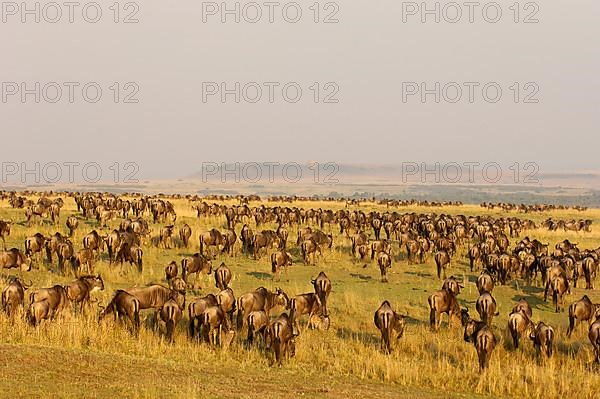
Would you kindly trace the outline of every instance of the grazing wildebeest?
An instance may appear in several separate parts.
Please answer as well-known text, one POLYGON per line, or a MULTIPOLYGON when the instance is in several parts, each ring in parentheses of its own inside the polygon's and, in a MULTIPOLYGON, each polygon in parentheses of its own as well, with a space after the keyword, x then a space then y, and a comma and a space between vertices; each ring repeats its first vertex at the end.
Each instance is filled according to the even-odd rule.
POLYGON ((286 276, 286 280, 290 281, 289 280, 288 271, 288 267, 292 265, 292 257, 290 253, 282 250, 276 252, 271 255, 271 263, 272 267, 273 279, 277 278, 278 282, 280 279, 280 273, 282 267, 285 272, 286 276))
POLYGON ((230 283, 232 279, 232 275, 231 271, 224 263, 220 263, 222 264, 214 271, 215 283, 216 287, 220 289, 220 290, 224 290, 228 288, 230 283))
POLYGON ((117 290, 111 301, 101 313, 98 320, 100 320, 113 313, 115 322, 118 317, 121 321, 125 315, 128 318, 132 325, 133 332, 137 334, 140 324, 140 302, 137 297, 123 290, 117 290))
POLYGON ((171 244, 174 225, 168 225, 160 229, 159 236, 159 240, 160 244, 162 244, 165 249, 169 249, 171 248, 171 244))
POLYGON ((206 257, 200 253, 196 253, 190 257, 186 257, 181 260, 182 273, 182 277, 187 283, 188 279, 188 275, 196 273, 196 280, 199 274, 203 273, 206 275, 210 275, 212 272, 212 262, 206 257))
POLYGON ((52 255, 58 252, 59 246, 66 241, 66 238, 62 236, 58 231, 55 234, 49 237, 46 241, 46 252, 48 263, 52 263, 53 261, 52 255))
POLYGON ((320 311, 320 302, 318 297, 316 293, 308 293, 304 294, 301 294, 291 298, 290 301, 290 310, 289 317, 293 327, 294 331, 299 333, 299 327, 297 319, 301 316, 307 314, 309 317, 309 321, 312 316, 320 311))
POLYGON ((134 245, 130 245, 127 243, 122 243, 116 255, 116 260, 120 263, 121 267, 126 260, 131 265, 136 265, 139 273, 141 273, 143 269, 143 251, 140 246, 134 245))
POLYGON ((392 253, 392 244, 385 239, 378 241, 374 241, 370 244, 371 254, 371 260, 374 260, 376 254, 378 254, 382 252, 386 253, 389 255, 393 254, 392 253))
POLYGON ((381 279, 382 282, 388 282, 387 275, 387 268, 391 268, 392 260, 390 256, 385 252, 381 252, 378 254, 377 261, 380 269, 381 279))
POLYGON ((242 252, 247 254, 250 250, 253 239, 254 234, 252 230, 250 229, 248 225, 244 224, 240 232, 240 240, 242 243, 242 252))
POLYGON ((555 335, 553 328, 543 322, 539 322, 535 328, 530 334, 530 338, 533 342, 534 347, 539 357, 540 353, 544 354, 548 358, 552 356, 553 348, 554 335, 555 335))
POLYGON ((519 346, 519 342, 521 337, 527 334, 534 329, 534 325, 530 318, 522 308, 518 310, 514 310, 509 314, 508 321, 508 330, 511 335, 513 342, 514 347, 516 350, 519 346))
POLYGON ((192 231, 190 226, 186 223, 180 227, 179 232, 179 236, 185 248, 187 248, 189 244, 189 240, 192 234, 192 231))
MULTIPOLYGON (((110 233, 106 235, 103 239, 106 244, 108 253, 109 264, 112 264, 115 259, 115 257, 120 248, 122 243, 121 236, 120 232, 118 230, 114 230, 110 233)), ((133 245, 132 239, 129 245, 133 245)))
MULTIPOLYGON (((204 256, 204 250, 205 246, 209 249, 208 247, 213 246, 223 246, 223 250, 220 252, 224 252, 227 248, 227 243, 226 239, 221 232, 214 228, 210 230, 201 233, 199 237, 200 247, 200 254, 204 256)), ((213 256, 213 259, 216 259, 216 256, 213 256)))
POLYGON ((287 314, 284 313, 271 322, 266 328, 265 335, 266 346, 274 352, 276 361, 278 365, 281 365, 283 357, 291 357, 295 356, 295 334, 294 336, 292 325, 287 314))
POLYGON ((466 342, 472 342, 476 349, 478 355, 480 372, 482 372, 488 368, 491 355, 497 343, 495 336, 489 327, 483 322, 474 320, 469 317, 468 314, 463 314, 464 333, 463 337, 466 342))
POLYGON ((480 295, 484 293, 485 292, 489 292, 490 294, 493 290, 494 286, 494 277, 485 269, 478 277, 476 283, 476 285, 480 295))
POLYGON ((99 275, 88 275, 82 276, 73 282, 65 286, 67 297, 70 302, 74 305, 78 303, 80 304, 80 311, 83 312, 84 306, 90 303, 90 295, 97 290, 104 290, 104 283, 102 277, 99 275))
POLYGON ((553 278, 550 283, 550 288, 552 291, 553 299, 553 303, 555 306, 555 311, 558 313, 561 309, 561 307, 564 312, 564 296, 569 290, 569 284, 566 275, 560 275, 553 278))
POLYGON ((532 309, 530 305, 525 298, 521 298, 516 304, 513 308, 512 311, 513 312, 523 311, 527 317, 531 318, 532 316, 532 309))
POLYGON ((269 323, 269 318, 265 312, 261 310, 262 311, 252 311, 248 316, 247 324, 248 326, 248 333, 247 337, 248 345, 252 345, 256 336, 261 336, 264 344, 264 334, 267 327, 269 323))
POLYGON ((328 318, 329 316, 327 306, 327 301, 332 289, 332 285, 331 281, 322 270, 317 277, 311 281, 314 289, 319 299, 322 313, 324 317, 328 318))
POLYGON ((248 314, 252 311, 263 310, 269 315, 272 309, 277 306, 281 306, 285 308, 289 308, 289 299, 286 293, 279 288, 272 292, 263 287, 259 287, 255 291, 244 294, 239 297, 236 304, 237 312, 237 326, 238 330, 242 329, 247 321, 248 314))
POLYGON ((25 284, 22 280, 15 276, 9 276, 8 285, 3 289, 1 299, 2 310, 10 317, 14 315, 18 310, 19 307, 24 308, 25 303, 24 299, 25 291, 32 285, 31 281, 29 284, 25 284))
POLYGON ((213 306, 218 306, 218 301, 215 295, 209 294, 203 297, 192 300, 188 306, 189 326, 189 334, 190 338, 194 338, 199 336, 201 324, 200 316, 201 316, 206 308, 213 306))
POLYGON ((430 309, 430 325, 433 330, 437 331, 441 324, 441 315, 444 313, 448 314, 448 326, 450 327, 453 318, 455 319, 459 319, 461 311, 455 293, 449 289, 442 289, 431 294, 428 298, 428 302, 430 309))
POLYGON ((83 246, 84 248, 92 250, 96 257, 102 249, 103 251, 104 242, 102 238, 95 229, 83 237, 83 246))
POLYGON ((234 338, 235 332, 232 328, 230 321, 220 306, 211 306, 206 308, 199 319, 200 319, 204 340, 214 347, 218 345, 222 347, 227 347, 234 338), (223 339, 223 333, 227 334, 224 341, 223 339))
POLYGON ((0 252, 0 270, 4 271, 4 269, 18 268, 22 271, 31 271, 31 257, 24 255, 21 251, 16 248, 12 248, 7 251, 0 252))
POLYGON ((225 288, 219 292, 216 296, 218 304, 228 316, 231 322, 233 323, 233 319, 236 308, 236 300, 232 288, 225 288))
POLYGON ((68 235, 69 237, 73 237, 75 230, 78 228, 79 222, 78 218, 74 216, 69 216, 66 221, 66 225, 69 230, 69 234, 68 235))
POLYGON ((470 265, 470 269, 471 273, 473 271, 473 267, 477 265, 480 262, 481 256, 480 250, 478 246, 474 245, 469 248, 468 254, 470 265))
POLYGON ((27 237, 24 243, 25 251, 25 255, 31 257, 35 254, 39 254, 38 258, 42 255, 42 251, 45 247, 46 239, 42 234, 38 232, 32 236, 27 237))
POLYGON ((178 275, 178 267, 176 262, 175 261, 171 261, 165 268, 165 273, 166 279, 168 282, 177 277, 178 275))
POLYGON ((231 256, 233 257, 234 256, 235 244, 237 240, 237 236, 234 230, 232 229, 226 229, 222 234, 224 238, 225 244, 224 250, 231 256))
POLYGON ((381 350, 385 353, 391 353, 391 342, 397 340, 402 337, 405 326, 405 316, 398 313, 393 310, 388 300, 385 300, 376 311, 374 315, 374 325, 380 330, 382 339, 381 350))
POLYGON ((65 308, 68 306, 69 301, 65 287, 58 285, 54 285, 53 287, 47 288, 42 288, 35 290, 30 293, 30 303, 38 302, 46 300, 50 307, 50 318, 54 318, 58 314, 65 308))
POLYGON ((253 251, 253 255, 254 259, 258 259, 261 251, 261 249, 267 250, 276 246, 280 249, 280 240, 275 231, 269 230, 264 230, 252 236, 252 241, 251 243, 253 251))
POLYGON ((304 260, 305 264, 313 264, 314 265, 316 261, 316 256, 317 252, 322 255, 321 247, 313 240, 309 240, 302 241, 301 248, 302 256, 304 260), (310 260, 312 254, 313 262, 311 263, 310 260))
POLYGON ((569 307, 569 326, 567 332, 567 336, 570 337, 575 327, 577 321, 582 322, 587 320, 590 324, 594 319, 595 315, 600 312, 600 304, 593 304, 589 297, 585 294, 581 299, 573 303, 569 307))
POLYGON ((288 230, 280 224, 277 229, 276 233, 280 241, 280 246, 282 250, 286 250, 287 242, 289 234, 288 230))
POLYGON ((443 250, 438 252, 435 255, 435 260, 437 268, 437 273, 438 279, 441 278, 442 270, 443 272, 443 277, 445 280, 446 276, 446 269, 450 264, 450 256, 447 251, 443 250))
POLYGON ((6 252, 6 246, 5 237, 10 235, 11 228, 11 224, 13 224, 9 221, 6 221, 0 220, 0 238, 2 239, 3 243, 3 248, 6 252))
POLYGON ((77 277, 82 271, 84 265, 85 267, 85 274, 93 274, 93 269, 94 257, 93 253, 90 249, 82 248, 75 255, 70 258, 72 267, 75 274, 77 277))
POLYGON ((49 301, 45 299, 39 301, 31 303, 28 309, 27 315, 27 319, 33 327, 37 326, 42 320, 46 320, 50 318, 52 313, 49 301))
POLYGON ((166 335, 167 340, 171 343, 174 343, 174 333, 177 326, 182 317, 182 310, 181 308, 175 299, 172 298, 165 302, 160 311, 159 315, 161 321, 165 323, 166 335))
POLYGON ((489 292, 485 292, 479 296, 476 302, 476 309, 480 316, 482 321, 491 327, 492 323, 493 317, 499 315, 496 309, 497 305, 495 300, 489 292))

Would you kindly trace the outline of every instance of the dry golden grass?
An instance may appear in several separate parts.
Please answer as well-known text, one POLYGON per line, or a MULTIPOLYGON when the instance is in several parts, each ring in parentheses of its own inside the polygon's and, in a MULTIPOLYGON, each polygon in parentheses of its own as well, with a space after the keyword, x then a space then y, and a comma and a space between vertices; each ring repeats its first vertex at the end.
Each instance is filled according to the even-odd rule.
MULTIPOLYGON (((295 247, 296 229, 289 229, 295 264, 290 270, 290 281, 272 282, 268 255, 257 261, 238 253, 233 258, 220 256, 214 264, 224 260, 234 273, 233 289, 237 295, 262 285, 270 288, 281 287, 291 295, 312 291, 309 279, 323 269, 335 285, 330 299, 331 329, 325 332, 304 330, 297 342, 297 355, 281 368, 271 367, 267 356, 258 349, 245 349, 241 338, 227 350, 215 350, 190 342, 186 336, 186 319, 179 325, 174 346, 164 343, 160 333, 144 327, 137 339, 110 321, 98 323, 96 308, 84 315, 70 314, 34 329, 19 319, 12 322, 0 315, 0 397, 16 392, 20 396, 41 396, 45 395, 111 397, 276 397, 296 395, 311 397, 461 397, 486 396, 531 398, 552 398, 567 395, 579 398, 592 397, 600 385, 598 370, 591 365, 593 354, 587 336, 587 326, 578 329, 571 339, 564 337, 568 319, 565 313, 555 314, 552 305, 543 302, 541 288, 512 283, 493 290, 501 315, 495 319, 494 331, 499 341, 488 371, 480 377, 474 348, 462 340, 462 328, 447 329, 445 318, 441 331, 434 335, 428 328, 427 296, 442 285, 435 276, 432 258, 424 265, 407 265, 404 252, 396 251, 389 284, 380 283, 377 265, 371 262, 366 269, 349 255, 349 241, 333 226, 335 246, 318 259, 317 266, 304 266, 295 247), (547 361, 538 360, 529 341, 524 340, 523 348, 515 351, 506 335, 507 314, 519 297, 527 297, 534 309, 534 321, 546 321, 556 328, 557 334, 555 357, 547 361), (379 335, 373 324, 373 312, 385 298, 401 312, 411 316, 405 335, 399 342, 390 356, 379 351, 379 335)), ((103 275, 106 290, 93 295, 106 304, 116 288, 163 281, 163 268, 169 262, 198 251, 197 232, 211 227, 224 228, 225 218, 197 219, 186 200, 176 200, 177 225, 187 222, 193 229, 192 247, 168 250, 144 246, 144 272, 140 275, 127 265, 124 272, 102 260, 96 263, 96 271, 103 275)), ((593 233, 548 232, 540 229, 524 233, 553 245, 565 237, 579 243, 581 248, 596 248, 600 242, 600 210, 592 209, 585 212, 561 211, 519 216, 541 221, 549 216, 566 219, 586 217, 594 220, 593 233)), ((6 245, 23 248, 23 238, 38 231, 48 235, 57 230, 65 232, 64 220, 75 211, 74 201, 68 198, 58 227, 45 223, 29 227, 22 225, 24 211, 10 209, 7 203, 0 203, 0 219, 11 218, 17 222, 6 245)), ((449 272, 470 281, 460 297, 461 303, 473 309, 477 293, 474 282, 476 273, 469 273, 466 259, 457 255, 449 272)), ((61 276, 48 271, 48 265, 38 261, 38 268, 24 275, 38 287, 70 281, 73 276, 61 276)), ((437 208, 399 208, 400 212, 423 212, 506 215, 500 211, 488 211, 476 206, 437 208)), ((97 227, 95 220, 82 221, 73 241, 79 249, 83 235, 97 227)), ((187 298, 216 291, 212 277, 200 280, 203 289, 194 289, 187 298)), ((568 304, 586 293, 595 301, 600 302, 599 292, 576 289, 567 299, 568 304)), ((294 206, 341 209, 345 204, 304 202, 294 206)), ((374 204, 364 204, 361 210, 386 209, 374 204)), ((156 235, 160 226, 151 225, 156 235)))

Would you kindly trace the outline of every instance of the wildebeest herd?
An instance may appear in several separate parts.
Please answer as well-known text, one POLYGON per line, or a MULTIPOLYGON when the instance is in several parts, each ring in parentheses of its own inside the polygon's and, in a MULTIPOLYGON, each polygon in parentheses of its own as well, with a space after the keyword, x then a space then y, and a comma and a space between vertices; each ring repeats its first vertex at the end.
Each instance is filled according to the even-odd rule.
MULTIPOLYGON (((2 292, 2 308, 11 319, 21 314, 34 327, 74 307, 81 313, 98 306, 98 320, 110 318, 124 322, 135 336, 141 328, 142 310, 152 310, 150 319, 162 331, 167 341, 174 342, 178 324, 186 321, 188 338, 215 347, 228 347, 237 334, 249 345, 256 344, 273 354, 277 364, 294 355, 296 338, 301 332, 300 317, 307 316, 306 328, 328 330, 331 322, 327 303, 333 284, 323 270, 310 281, 314 291, 291 296, 279 288, 270 289, 263 286, 249 292, 236 294, 231 285, 236 271, 223 262, 213 270, 213 261, 238 255, 238 242, 241 254, 252 260, 269 259, 273 283, 284 275, 287 281, 296 255, 306 265, 317 265, 324 253, 347 247, 350 261, 364 263, 375 262, 379 267, 382 283, 388 282, 390 269, 404 260, 409 264, 423 264, 432 258, 442 287, 427 298, 431 331, 439 331, 444 313, 448 316, 448 325, 462 324, 464 341, 475 345, 481 371, 485 370, 498 343, 498 331, 493 321, 500 311, 493 295, 494 287, 513 283, 542 287, 544 302, 551 296, 555 312, 568 311, 569 337, 578 323, 589 322, 589 339, 595 352, 596 361, 600 363, 600 305, 592 303, 587 294, 566 308, 565 298, 582 278, 586 289, 593 289, 599 263, 600 249, 580 249, 578 244, 565 239, 553 247, 523 233, 541 226, 553 231, 560 229, 590 233, 592 220, 568 221, 548 219, 538 226, 531 220, 514 216, 496 218, 486 214, 472 216, 429 213, 399 212, 394 207, 414 205, 425 206, 462 205, 458 203, 379 201, 386 209, 365 212, 360 208, 364 201, 342 199, 344 207, 337 210, 294 206, 267 206, 265 202, 251 208, 250 201, 262 201, 258 196, 237 196, 238 204, 218 203, 232 197, 213 197, 91 193, 1 193, 12 207, 25 209, 23 225, 46 222, 54 226, 59 224, 65 197, 71 197, 78 212, 65 219, 66 232, 47 235, 38 232, 23 239, 23 250, 5 247, 14 221, 0 221, 0 233, 5 249, 0 255, 1 270, 19 268, 19 276, 9 276, 2 292), (144 269, 144 249, 152 246, 168 251, 174 247, 198 248, 198 252, 170 262, 164 268, 165 281, 115 290, 108 304, 99 304, 92 293, 105 288, 102 276, 94 272, 94 264, 101 257, 125 273, 141 273, 144 269), (475 302, 476 320, 468 307, 461 305, 460 294, 469 282, 448 274, 459 255, 467 259, 471 272, 481 270, 475 282, 479 296, 475 302), (188 223, 177 222, 177 213, 171 199, 186 199, 197 217, 215 221, 222 217, 223 224, 195 232, 188 223), (56 275, 74 275, 71 283, 35 288, 22 277, 23 273, 43 264, 56 275), (213 274, 217 292, 189 298, 200 276, 213 274), (82 224, 94 219, 97 227, 84 235, 79 250, 72 239, 82 224), (150 224, 162 224, 155 236, 150 224), (114 226, 118 221, 118 227, 106 231, 109 221, 114 226)), ((558 338, 551 324, 543 321, 534 322, 532 306, 523 298, 515 303, 509 315, 506 331, 516 350, 524 337, 529 338, 538 354, 551 357, 558 338)), ((384 300, 374 314, 374 324, 381 334, 381 350, 390 354, 396 341, 403 336, 410 316, 396 311, 390 301, 384 300)), ((544 206, 510 206, 504 203, 503 208, 525 213, 549 209, 544 206)), ((269 200, 292 204, 300 198, 281 197, 269 200)))

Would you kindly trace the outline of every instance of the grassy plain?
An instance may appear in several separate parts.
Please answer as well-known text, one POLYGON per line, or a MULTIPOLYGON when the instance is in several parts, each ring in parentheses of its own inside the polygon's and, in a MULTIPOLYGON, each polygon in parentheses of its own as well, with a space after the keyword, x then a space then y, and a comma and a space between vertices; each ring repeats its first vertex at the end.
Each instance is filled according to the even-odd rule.
MULTIPOLYGON (((0 314, 0 396, 37 397, 52 395, 62 397, 320 397, 343 398, 366 397, 493 397, 556 398, 565 395, 580 398, 592 397, 600 386, 600 371, 592 365, 593 353, 587 337, 587 327, 579 328, 570 339, 566 338, 567 317, 565 313, 555 314, 551 303, 543 303, 541 287, 526 287, 521 280, 493 290, 501 315, 495 319, 494 330, 499 342, 487 373, 479 376, 475 349, 462 340, 462 328, 447 329, 445 319, 441 331, 435 335, 429 331, 427 296, 442 285, 435 275, 433 259, 422 265, 407 265, 404 249, 394 248, 395 256, 388 284, 380 283, 378 266, 374 262, 367 265, 351 257, 348 239, 340 235, 337 227, 333 225, 334 247, 317 260, 317 266, 304 266, 295 245, 296 229, 290 227, 290 240, 295 263, 289 272, 290 281, 272 282, 268 255, 256 261, 238 252, 234 257, 219 256, 214 265, 224 261, 234 272, 233 288, 236 296, 262 285, 268 288, 282 287, 290 296, 311 291, 310 279, 324 269, 334 284, 330 299, 331 327, 329 331, 312 331, 305 329, 297 341, 297 356, 280 368, 271 366, 267 356, 257 349, 247 350, 239 340, 227 350, 215 350, 190 342, 186 336, 186 316, 179 326, 174 346, 164 342, 160 333, 144 328, 137 339, 110 321, 98 324, 95 310, 83 316, 72 314, 33 329, 20 320, 12 323, 0 314), (507 314, 520 297, 526 297, 534 309, 533 320, 549 322, 557 331, 556 355, 546 362, 538 360, 529 341, 516 352, 506 334, 507 314), (373 312, 385 298, 398 310, 410 316, 407 330, 390 356, 379 351, 379 334, 373 324, 373 312)), ((144 271, 140 274, 129 268, 110 267, 104 257, 94 265, 104 278, 106 289, 93 295, 106 305, 115 289, 164 281, 163 270, 168 262, 198 251, 198 231, 214 227, 225 229, 225 217, 197 219, 187 200, 174 200, 178 216, 177 225, 187 222, 193 229, 192 247, 167 250, 149 246, 144 248, 144 271)), ((600 209, 584 211, 553 211, 541 214, 512 214, 539 222, 549 216, 557 219, 588 218, 594 221, 592 233, 550 232, 541 229, 526 231, 523 235, 553 244, 566 238, 579 243, 579 248, 597 248, 600 244, 600 209)), ((66 233, 65 219, 76 211, 73 199, 68 197, 58 226, 46 222, 28 227, 24 223, 24 211, 10 209, 7 202, 0 203, 0 218, 16 221, 6 246, 22 248, 25 237, 38 231, 47 235, 59 231, 66 233)), ((461 303, 474 310, 477 291, 474 283, 477 273, 469 273, 464 247, 453 260, 449 273, 469 281, 459 298, 461 303)), ((395 210, 406 212, 507 216, 504 212, 471 205, 442 208, 404 207, 395 210)), ((74 278, 51 273, 47 264, 37 261, 36 269, 23 275, 37 287, 67 282, 74 278)), ((73 241, 79 249, 83 235, 98 227, 95 220, 82 220, 73 241)), ((202 287, 190 291, 187 299, 217 290, 211 277, 198 280, 202 287)), ((568 304, 587 293, 595 302, 600 302, 600 292, 576 288, 567 299, 568 304)), ((322 202, 296 202, 293 206, 340 209, 344 203, 322 202)), ((359 208, 365 211, 386 207, 366 203, 359 208)), ((150 225, 155 236, 162 225, 150 225)), ((276 228, 272 223, 263 228, 276 228)))

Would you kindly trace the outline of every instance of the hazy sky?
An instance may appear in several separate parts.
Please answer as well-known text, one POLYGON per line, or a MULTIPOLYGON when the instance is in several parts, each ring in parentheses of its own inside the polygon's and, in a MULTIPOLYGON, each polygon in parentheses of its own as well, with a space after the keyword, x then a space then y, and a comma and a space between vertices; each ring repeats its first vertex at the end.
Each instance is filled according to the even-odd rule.
MULTIPOLYGON (((537 7, 520 2, 519 23, 514 23, 513 1, 501 1, 502 17, 496 24, 485 21, 482 1, 474 11, 474 22, 469 24, 469 9, 462 5, 462 20, 454 24, 443 20, 454 18, 457 9, 440 10, 440 24, 430 14, 422 24, 420 14, 403 16, 413 5, 399 1, 325 1, 318 3, 320 21, 333 12, 339 23, 314 23, 313 1, 294 3, 286 7, 288 20, 294 18, 297 4, 303 10, 299 23, 285 22, 282 1, 274 9, 274 22, 269 24, 269 9, 261 0, 262 20, 252 24, 243 19, 254 17, 256 9, 240 10, 241 22, 221 21, 221 15, 207 15, 213 4, 183 0, 175 2, 138 2, 137 24, 114 23, 110 2, 101 2, 102 16, 97 24, 83 21, 83 2, 74 12, 74 23, 68 23, 68 7, 62 6, 62 20, 53 24, 44 20, 55 16, 55 10, 40 10, 41 23, 4 3, 0 32, 0 74, 3 90, 0 111, 2 142, 0 157, 3 162, 93 161, 108 165, 114 161, 138 163, 141 178, 183 177, 200 169, 203 161, 328 161, 346 163, 364 163, 495 161, 504 163, 535 161, 545 170, 599 168, 600 72, 600 1, 539 2, 537 7), (264 88, 259 102, 235 101, 232 93, 223 104, 218 94, 203 100, 203 82, 225 82, 229 88, 255 81, 264 88), (429 88, 454 81, 463 87, 463 98, 456 103, 436 101, 431 93, 422 104, 419 94, 402 99, 405 82, 426 83, 429 88), (55 104, 46 101, 54 96, 50 85, 38 104, 31 93, 22 104, 20 92, 12 94, 24 81, 31 90, 35 82, 63 84, 62 98, 55 104), (86 82, 98 82, 103 96, 96 104, 84 101, 80 89, 86 82), (280 87, 294 81, 303 91, 297 104, 285 101, 280 87), (494 81, 503 91, 497 104, 485 101, 480 87, 494 81), (123 98, 134 86, 123 87, 126 82, 136 82, 138 104, 123 103, 123 98), (473 103, 469 103, 466 82, 478 82, 473 103), (65 82, 79 82, 71 104, 65 82), (324 103, 324 98, 338 86, 337 103, 324 103), (265 82, 278 82, 271 104, 265 82), (532 97, 540 103, 525 103, 525 97, 538 86, 540 90, 532 97), (114 103, 115 82, 121 83, 119 103, 114 103), (521 21, 531 14, 540 22, 527 24, 521 21), (515 82, 519 83, 519 103, 514 103, 515 82), (315 81, 319 88, 319 103, 314 103, 315 81)), ((121 1, 119 19, 137 10, 121 1)), ((496 7, 488 6, 485 18, 494 19, 496 7)), ((447 86, 446 98, 455 97, 454 87, 447 86)), ((248 85, 247 98, 254 97, 254 88, 248 85)), ((94 18, 94 9, 88 7, 86 17, 94 18)), ((437 2, 429 1, 426 5, 433 10, 437 2)), ((36 2, 25 2, 32 10, 36 2)), ((227 1, 232 10, 237 2, 227 1)))

